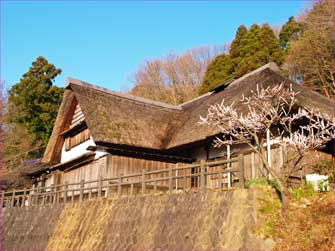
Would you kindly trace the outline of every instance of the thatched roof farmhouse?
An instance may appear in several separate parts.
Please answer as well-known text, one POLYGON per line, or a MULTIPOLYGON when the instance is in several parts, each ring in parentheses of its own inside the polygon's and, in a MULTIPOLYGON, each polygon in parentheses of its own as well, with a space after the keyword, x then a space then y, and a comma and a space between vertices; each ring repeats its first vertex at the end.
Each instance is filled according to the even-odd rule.
MULTIPOLYGON (((68 78, 63 98, 52 134, 42 160, 43 165, 41 169, 34 171, 31 176, 41 177, 41 173, 45 173, 45 177, 49 177, 54 173, 51 183, 65 182, 67 173, 70 181, 77 181, 81 178, 94 176, 103 174, 108 176, 116 174, 120 168, 125 172, 136 172, 136 167, 128 163, 128 171, 118 165, 111 156, 125 157, 138 160, 151 161, 150 165, 155 166, 158 162, 171 163, 179 162, 188 163, 203 159, 211 159, 225 156, 225 149, 215 149, 211 146, 213 138, 220 133, 217 129, 199 124, 199 115, 205 116, 210 105, 221 102, 223 98, 227 102, 235 102, 240 112, 246 111, 246 107, 239 104, 241 94, 248 96, 257 86, 265 87, 282 83, 287 86, 292 85, 293 89, 299 91, 297 103, 300 107, 321 113, 324 118, 331 121, 333 117, 333 102, 325 97, 285 78, 278 73, 278 68, 274 63, 270 63, 240 78, 219 86, 211 91, 195 99, 177 106, 171 105, 134 96, 115 92, 72 78, 68 78), (78 170, 84 168, 90 169, 90 174, 78 170), (110 165, 114 165, 113 171, 108 171, 110 165), (77 174, 70 175, 71 171, 77 170, 77 174), (99 169, 99 174, 92 173, 99 169), (92 164, 96 162, 100 165, 92 164)), ((232 148, 232 154, 242 151, 241 147, 232 148)), ((146 163, 145 167, 150 169, 146 163)))

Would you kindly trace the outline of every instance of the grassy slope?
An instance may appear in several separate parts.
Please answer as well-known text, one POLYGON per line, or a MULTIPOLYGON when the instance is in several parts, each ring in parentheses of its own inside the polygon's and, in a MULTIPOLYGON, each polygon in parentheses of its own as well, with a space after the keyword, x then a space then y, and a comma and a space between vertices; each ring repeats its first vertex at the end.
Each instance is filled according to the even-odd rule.
POLYGON ((318 193, 313 193, 307 187, 292 191, 292 196, 288 214, 284 221, 280 216, 280 202, 274 190, 268 187, 257 185, 257 189, 268 190, 267 196, 259 198, 258 212, 259 224, 255 229, 256 233, 264 238, 272 237, 276 243, 274 250, 335 250, 334 243, 334 192, 318 193))

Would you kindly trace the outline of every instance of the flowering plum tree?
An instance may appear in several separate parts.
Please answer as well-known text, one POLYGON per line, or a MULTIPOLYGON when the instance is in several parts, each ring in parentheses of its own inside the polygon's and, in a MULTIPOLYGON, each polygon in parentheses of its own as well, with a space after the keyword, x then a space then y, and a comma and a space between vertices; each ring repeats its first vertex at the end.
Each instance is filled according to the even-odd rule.
POLYGON ((332 122, 325 120, 319 113, 317 114, 312 111, 308 111, 297 106, 297 96, 299 93, 293 90, 291 86, 288 88, 283 84, 260 89, 259 87, 248 96, 242 96, 239 105, 233 104, 226 104, 224 100, 219 104, 215 104, 210 106, 206 117, 200 117, 200 123, 210 126, 219 127, 222 135, 217 137, 214 141, 214 147, 220 147, 227 144, 239 143, 248 145, 254 152, 258 153, 266 170, 277 183, 281 194, 282 206, 282 211, 284 214, 287 207, 288 191, 288 180, 290 175, 298 171, 302 168, 299 163, 303 157, 311 150, 317 149, 323 146, 334 137, 334 130, 332 122), (282 165, 279 171, 272 167, 265 155, 265 145, 270 139, 275 139, 287 149, 286 155, 282 165), (237 107, 246 107, 244 111, 237 107))

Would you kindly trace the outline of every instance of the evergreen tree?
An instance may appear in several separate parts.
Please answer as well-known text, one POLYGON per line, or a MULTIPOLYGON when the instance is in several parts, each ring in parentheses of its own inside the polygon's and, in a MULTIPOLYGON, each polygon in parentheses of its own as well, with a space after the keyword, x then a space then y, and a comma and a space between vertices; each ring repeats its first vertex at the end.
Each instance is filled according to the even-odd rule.
POLYGON ((293 16, 291 16, 287 22, 282 26, 279 36, 280 40, 280 45, 282 49, 287 50, 289 46, 289 41, 294 41, 298 39, 301 34, 303 30, 303 26, 302 23, 297 22, 293 16))
POLYGON ((39 56, 32 64, 28 72, 23 75, 19 82, 12 87, 9 92, 9 107, 10 121, 15 124, 22 126, 27 129, 28 132, 34 135, 35 143, 39 142, 42 146, 46 146, 53 127, 62 96, 63 92, 63 88, 59 88, 53 85, 54 78, 61 73, 61 69, 56 68, 53 64, 50 64, 44 57, 39 56))
POLYGON ((247 30, 243 25, 239 26, 234 39, 231 45, 229 55, 220 55, 210 63, 208 67, 202 83, 199 89, 200 94, 204 93, 208 91, 229 78, 234 77, 239 77, 263 65, 272 61, 280 65, 283 60, 283 53, 280 47, 279 41, 276 37, 273 31, 269 25, 265 24, 261 27, 256 24, 254 24, 247 30))
POLYGON ((232 62, 230 56, 225 54, 223 54, 218 56, 207 66, 206 72, 199 90, 199 94, 202 94, 207 92, 215 87, 219 84, 232 77, 232 62))
POLYGON ((244 25, 240 25, 237 30, 235 37, 231 44, 229 53, 231 57, 232 58, 233 58, 235 62, 239 62, 241 60, 240 49, 245 45, 241 42, 246 42, 241 40, 244 37, 248 30, 247 29, 244 25))

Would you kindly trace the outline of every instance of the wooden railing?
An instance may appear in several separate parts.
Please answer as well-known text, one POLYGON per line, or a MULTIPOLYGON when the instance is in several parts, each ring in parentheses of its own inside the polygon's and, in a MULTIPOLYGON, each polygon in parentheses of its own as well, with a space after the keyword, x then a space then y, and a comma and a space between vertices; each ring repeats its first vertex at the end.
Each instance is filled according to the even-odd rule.
POLYGON ((244 159, 242 154, 237 157, 232 159, 209 162, 203 160, 199 163, 173 167, 166 169, 151 171, 144 171, 141 173, 126 175, 106 179, 101 177, 97 180, 85 181, 83 180, 79 183, 68 183, 46 187, 39 187, 31 189, 16 190, 10 191, 2 191, 0 204, 3 207, 20 207, 53 204, 89 200, 96 198, 120 196, 125 194, 131 196, 138 194, 143 194, 155 193, 158 191, 164 191, 169 192, 178 191, 197 190, 204 191, 207 189, 221 189, 224 187, 238 186, 244 188, 244 159), (237 168, 231 168, 232 163, 238 162, 237 168))

